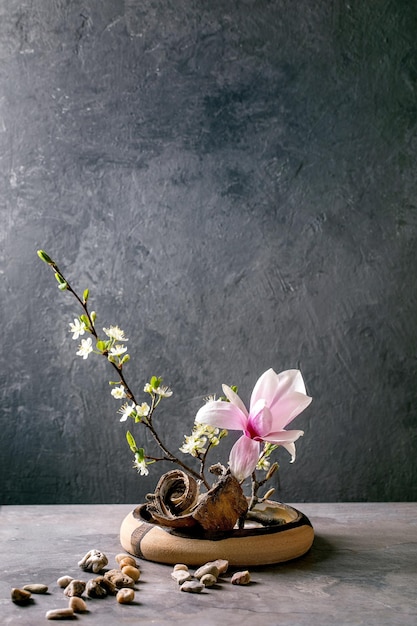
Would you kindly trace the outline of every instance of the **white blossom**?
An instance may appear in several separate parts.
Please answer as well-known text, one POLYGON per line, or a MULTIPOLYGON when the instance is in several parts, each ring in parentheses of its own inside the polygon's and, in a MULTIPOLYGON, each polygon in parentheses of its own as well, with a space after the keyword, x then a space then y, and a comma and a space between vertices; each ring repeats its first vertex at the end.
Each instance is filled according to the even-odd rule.
POLYGON ((136 458, 133 464, 133 465, 142 476, 145 476, 149 474, 149 472, 148 468, 144 459, 140 461, 136 458))
POLYGON ((119 399, 125 398, 126 396, 125 388, 121 385, 112 389, 111 394, 114 398, 119 399))
POLYGON ((261 456, 258 461, 256 468, 258 470, 268 471, 268 470, 270 467, 270 463, 269 459, 264 456, 261 456))
POLYGON ((135 409, 139 417, 146 417, 149 413, 150 409, 149 405, 145 402, 140 405, 136 405, 136 409, 135 409))
POLYGON ((117 411, 123 416, 120 418, 120 422, 122 422, 126 421, 129 416, 135 411, 135 405, 133 404, 130 405, 126 403, 117 411))
POLYGON ((81 321, 77 318, 74 318, 74 323, 69 323, 70 328, 69 331, 73 333, 73 337, 71 337, 75 340, 77 339, 85 333, 86 329, 85 323, 81 321))
POLYGON ((80 343, 79 349, 76 353, 77 356, 81 356, 83 359, 87 359, 89 354, 93 351, 92 342, 92 340, 90 336, 89 338, 81 340, 81 345, 80 343))
POLYGON ((120 356, 126 352, 127 350, 127 348, 125 346, 120 344, 117 344, 111 348, 109 352, 109 356, 115 357, 120 356))
POLYGON ((108 328, 103 328, 103 330, 108 337, 117 341, 128 341, 128 338, 125 337, 124 332, 125 331, 121 330, 118 326, 111 326, 108 328))
POLYGON ((168 397, 172 396, 173 392, 172 391, 169 387, 165 386, 161 386, 153 390, 158 395, 162 397, 168 397))

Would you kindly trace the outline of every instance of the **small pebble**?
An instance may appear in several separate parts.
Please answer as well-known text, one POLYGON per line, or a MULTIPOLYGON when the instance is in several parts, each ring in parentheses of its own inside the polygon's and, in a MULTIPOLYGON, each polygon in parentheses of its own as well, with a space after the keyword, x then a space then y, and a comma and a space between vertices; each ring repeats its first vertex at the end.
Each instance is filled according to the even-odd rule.
POLYGON ((114 583, 110 580, 109 579, 102 576, 99 577, 95 579, 95 580, 106 590, 109 595, 116 595, 118 591, 118 589, 114 583))
POLYGON ((115 559, 118 564, 120 565, 122 561, 126 560, 129 562, 125 564, 129 564, 133 566, 137 566, 136 560, 130 555, 122 553, 117 555, 116 555, 115 559))
POLYGON ((107 596, 107 591, 104 586, 101 585, 99 581, 93 579, 88 581, 86 585, 86 593, 88 597, 93 598, 103 598, 107 596))
POLYGON ((119 589, 126 587, 127 588, 134 588, 135 583, 133 579, 126 575, 120 570, 112 569, 114 570, 110 570, 104 574, 104 578, 109 580, 119 589))
POLYGON ((88 611, 86 602, 80 597, 74 596, 70 598, 69 603, 69 608, 71 608, 74 612, 75 613, 83 613, 88 611))
POLYGON ((171 573, 171 577, 180 585, 181 585, 185 582, 192 579, 192 577, 188 571, 182 570, 175 570, 171 573))
POLYGON ((12 601, 18 604, 27 604, 29 603, 31 599, 31 595, 30 591, 22 589, 16 588, 12 588, 11 593, 11 597, 12 601))
POLYGON ((248 570, 243 571, 235 572, 231 578, 231 583, 235 585, 245 585, 249 584, 251 579, 250 574, 248 570))
POLYGON ((188 566, 184 564, 175 564, 173 570, 176 571, 181 570, 189 572, 188 567, 188 566))
POLYGON ((227 572, 229 566, 229 562, 227 560, 223 559, 217 559, 212 562, 208 563, 208 564, 217 566, 220 575, 227 572))
POLYGON ((64 594, 69 597, 74 596, 81 596, 85 590, 86 584, 85 582, 78 580, 72 580, 64 590, 64 594))
POLYGON ((43 584, 28 584, 23 587, 23 589, 32 593, 37 594, 46 594, 48 590, 48 586, 43 584))
POLYGON ((121 569, 122 573, 129 577, 136 582, 139 580, 140 576, 140 571, 138 568, 131 565, 124 565, 126 566, 121 566, 121 569))
POLYGON ((116 596, 116 600, 120 603, 123 604, 127 604, 133 602, 135 595, 135 593, 133 589, 129 588, 123 588, 118 591, 118 592, 116 596))
POLYGON ((79 567, 85 571, 89 571, 94 573, 98 573, 108 564, 108 560, 105 554, 98 550, 92 548, 78 563, 79 567))
POLYGON ((62 608, 60 609, 56 609, 47 611, 46 614, 46 618, 50 620, 71 619, 75 617, 74 610, 71 608, 62 608))
POLYGON ((206 574, 211 574, 217 578, 218 578, 219 574, 219 570, 217 566, 212 563, 207 563, 196 570, 194 573, 195 578, 199 579, 206 574))
POLYGON ((217 578, 212 574, 205 574, 201 577, 200 582, 206 587, 211 587, 217 583, 217 578))
POLYGON ((121 569, 123 569, 123 567, 128 566, 137 567, 137 564, 134 558, 132 557, 126 556, 126 557, 122 559, 118 562, 120 570, 121 569))
POLYGON ((73 579, 73 577, 69 576, 63 576, 59 578, 58 577, 57 583, 59 587, 64 588, 68 586, 69 584, 73 579))
POLYGON ((203 584, 198 581, 192 580, 190 580, 183 583, 180 588, 181 591, 192 593, 201 593, 205 587, 204 586, 203 584))

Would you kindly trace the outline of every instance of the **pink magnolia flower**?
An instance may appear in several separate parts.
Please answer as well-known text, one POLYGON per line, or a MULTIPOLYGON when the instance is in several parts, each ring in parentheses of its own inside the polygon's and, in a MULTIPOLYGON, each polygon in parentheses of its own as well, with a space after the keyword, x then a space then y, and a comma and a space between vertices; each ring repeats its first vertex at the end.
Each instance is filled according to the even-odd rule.
POLYGON ((252 474, 256 467, 261 451, 261 442, 269 442, 281 445, 291 454, 291 462, 295 461, 295 441, 304 433, 300 430, 285 430, 286 426, 311 403, 312 398, 307 396, 304 382, 300 370, 288 370, 278 374, 272 369, 268 369, 258 380, 252 392, 249 411, 236 393, 228 385, 223 385, 223 391, 229 402, 221 400, 210 401, 199 410, 196 416, 196 423, 207 424, 230 430, 242 430, 243 434, 234 445, 230 452, 229 465, 232 473, 240 482, 252 474))

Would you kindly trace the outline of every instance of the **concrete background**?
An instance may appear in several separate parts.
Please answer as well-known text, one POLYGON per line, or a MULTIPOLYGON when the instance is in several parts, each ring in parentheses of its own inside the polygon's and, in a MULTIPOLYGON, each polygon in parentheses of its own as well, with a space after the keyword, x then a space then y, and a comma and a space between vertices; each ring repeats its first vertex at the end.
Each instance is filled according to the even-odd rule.
POLYGON ((416 322, 417 8, 414 1, 238 0, 0 0, 0 164, 1 258, 0 306, 2 335, 0 490, 2 503, 92 503, 139 502, 155 485, 161 465, 145 479, 136 475, 108 383, 113 376, 104 359, 79 359, 67 325, 80 311, 68 294, 58 292, 53 276, 35 254, 44 247, 79 290, 90 287, 92 308, 99 313, 98 329, 115 323, 125 330, 132 359, 125 374, 139 392, 151 374, 162 375, 175 394, 162 405, 158 420, 173 449, 178 448, 206 394, 220 392, 221 383, 236 384, 245 401, 262 371, 300 367, 314 402, 292 425, 305 430, 294 465, 284 450, 278 457, 281 466, 277 497, 287 501, 417 500, 416 322))

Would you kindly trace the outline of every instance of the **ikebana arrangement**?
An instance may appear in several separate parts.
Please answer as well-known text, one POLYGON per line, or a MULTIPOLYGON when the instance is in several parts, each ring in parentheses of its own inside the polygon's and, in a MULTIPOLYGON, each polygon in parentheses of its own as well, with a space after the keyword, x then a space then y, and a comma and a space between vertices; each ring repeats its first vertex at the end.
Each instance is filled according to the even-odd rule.
MULTIPOLYGON (((120 422, 130 421, 136 429, 134 435, 129 428, 126 433, 127 444, 133 457, 133 466, 141 476, 147 475, 152 467, 163 461, 173 464, 173 469, 159 477, 154 493, 146 495, 146 502, 139 506, 134 515, 138 528, 133 529, 137 536, 140 525, 146 524, 146 533, 152 525, 178 533, 208 539, 219 538, 220 534, 242 531, 249 522, 265 527, 285 525, 294 520, 294 515, 275 516, 267 506, 274 489, 268 489, 268 482, 278 469, 278 463, 272 460, 273 453, 281 446, 290 454, 292 463, 295 459, 295 441, 304 434, 302 430, 287 430, 287 426, 313 401, 307 394, 301 371, 294 369, 277 373, 270 368, 260 376, 252 392, 248 408, 239 397, 237 387, 223 384, 221 397, 209 396, 196 414, 191 433, 186 435, 178 451, 171 450, 158 429, 157 410, 161 402, 171 397, 173 393, 160 376, 153 375, 144 382, 140 397, 128 381, 125 368, 130 359, 126 344, 129 340, 117 325, 98 327, 96 312, 90 309, 88 288, 79 294, 52 258, 43 250, 38 250, 38 257, 52 269, 60 290, 71 294, 82 311, 68 324, 73 340, 78 341, 76 355, 85 360, 93 354, 106 359, 115 376, 109 381, 111 396, 121 404, 117 410, 120 422), (229 431, 239 431, 241 435, 231 449, 227 463, 209 464, 210 453, 227 436, 229 431), (141 442, 143 429, 147 430, 154 442, 156 452, 145 449, 141 442), (250 494, 244 495, 243 482, 250 477, 250 494)), ((135 545, 128 541, 126 548, 144 557, 139 545, 145 530, 142 526, 135 545)), ((310 524, 303 516, 303 524, 310 524)))

